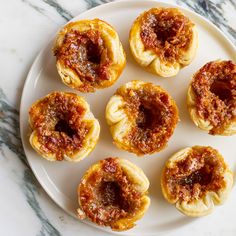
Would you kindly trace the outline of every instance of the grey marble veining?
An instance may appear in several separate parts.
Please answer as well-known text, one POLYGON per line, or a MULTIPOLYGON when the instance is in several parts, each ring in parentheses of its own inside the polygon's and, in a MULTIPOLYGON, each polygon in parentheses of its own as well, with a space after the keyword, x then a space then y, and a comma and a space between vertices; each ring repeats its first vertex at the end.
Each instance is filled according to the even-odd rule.
MULTIPOLYGON (((70 12, 59 3, 58 1, 54 0, 40 0, 43 2, 56 10, 56 11, 64 20, 68 21, 74 17, 72 13, 70 12)), ((89 9, 97 6, 102 4, 111 2, 114 0, 84 0, 84 1, 86 4, 86 9, 89 9)), ((44 15, 45 15, 45 9, 41 7, 38 6, 39 2, 30 0, 23 0, 21 1, 27 4, 35 10, 44 15)))
MULTIPOLYGON (((3 154, 3 148, 7 147, 12 152, 16 154, 16 155, 24 166, 22 178, 17 183, 23 192, 26 201, 36 216, 40 225, 40 229, 37 235, 44 236, 54 235, 57 236, 62 234, 59 231, 50 221, 40 205, 38 198, 38 193, 41 188, 28 165, 23 149, 20 137, 19 122, 19 108, 12 106, 3 90, 0 88, 0 150, 3 154)), ((236 15, 236 0, 231 0, 177 0, 177 4, 187 7, 207 18, 216 25, 231 39, 234 44, 236 44, 236 23, 228 22, 225 11, 225 6, 229 7, 232 13, 236 15)), ((54 9, 63 21, 67 21, 74 17, 73 13, 65 7, 62 1, 52 0, 20 0, 25 4, 32 8, 32 11, 36 11, 40 14, 47 16, 47 8, 49 7, 54 9)), ((110 0, 77 0, 84 3, 87 9, 91 8, 104 3, 110 2, 110 0)), ((4 82, 1 78, 2 83, 4 82)))
POLYGON ((45 214, 42 210, 39 203, 36 198, 36 195, 40 187, 37 181, 33 175, 31 170, 32 169, 28 168, 24 171, 24 173, 22 181, 22 189, 25 195, 27 201, 30 206, 34 212, 41 224, 41 228, 39 233, 38 236, 44 236, 48 235, 59 236, 61 235, 59 231, 52 225, 45 214))
MULTIPOLYGON (((73 16, 70 12, 63 8, 57 1, 53 0, 42 0, 42 2, 43 2, 56 10, 56 11, 64 20, 69 21, 73 16)), ((45 9, 43 7, 39 7, 37 4, 37 2, 33 2, 30 0, 23 0, 21 1, 27 4, 35 10, 44 15, 45 15, 45 9)))
POLYGON ((72 15, 71 13, 70 13, 61 6, 57 1, 53 0, 43 0, 43 2, 44 2, 50 6, 54 8, 55 8, 59 15, 60 13, 61 17, 68 21, 69 20, 74 17, 72 15))
POLYGON ((236 12, 236 0, 198 0, 194 1, 190 0, 177 0, 177 4, 188 7, 199 14, 205 17, 213 23, 223 31, 232 41, 232 42, 236 43, 236 21, 234 25, 230 25, 227 21, 226 16, 224 11, 224 7, 227 3, 232 10, 232 11, 236 12))
POLYGON ((11 106, 8 102, 6 96, 3 92, 1 88, 0 91, 0 134, 1 132, 0 141, 0 150, 4 144, 5 145, 13 152, 16 153, 21 161, 28 167, 28 164, 25 157, 22 145, 20 136, 19 123, 19 114, 18 110, 11 106))
POLYGON ((38 235, 40 236, 53 235, 57 236, 61 235, 57 229, 51 224, 42 210, 37 200, 36 196, 40 187, 31 170, 27 162, 22 145, 20 136, 19 125, 19 112, 13 107, 9 103, 6 98, 6 96, 0 88, 0 135, 1 133, 0 140, 0 150, 1 152, 4 145, 8 147, 11 151, 15 153, 25 166, 23 177, 18 183, 23 192, 25 196, 26 200, 34 212, 38 219, 41 224, 41 228, 38 235))
POLYGON ((83 0, 86 2, 88 10, 89 9, 105 3, 111 2, 114 0, 83 0))

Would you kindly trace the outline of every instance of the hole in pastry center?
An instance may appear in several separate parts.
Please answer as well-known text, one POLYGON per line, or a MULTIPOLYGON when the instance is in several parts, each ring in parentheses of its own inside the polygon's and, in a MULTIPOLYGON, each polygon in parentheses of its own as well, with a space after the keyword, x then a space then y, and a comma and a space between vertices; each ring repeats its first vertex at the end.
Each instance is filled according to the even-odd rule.
POLYGON ((212 174, 207 172, 204 168, 200 168, 202 169, 195 171, 189 175, 179 180, 179 184, 184 186, 187 185, 193 186, 194 184, 198 183, 205 186, 209 184, 210 184, 212 178, 212 174))
POLYGON ((175 36, 176 35, 176 31, 172 30, 170 26, 170 28, 168 27, 164 27, 157 25, 154 30, 155 33, 158 41, 159 41, 163 44, 170 38, 175 36))
POLYGON ((110 181, 106 182, 104 180, 101 185, 99 190, 102 203, 105 206, 117 206, 120 208, 122 208, 122 198, 121 196, 122 192, 121 188, 118 183, 114 181, 110 181))
POLYGON ((55 126, 55 131, 62 132, 63 132, 70 137, 71 137, 75 134, 77 133, 69 126, 68 122, 67 122, 64 120, 60 119, 55 126))
POLYGON ((157 40, 163 45, 166 44, 164 43, 170 39, 174 38, 183 27, 184 23, 183 20, 178 19, 174 17, 166 16, 162 15, 164 16, 160 16, 160 19, 156 19, 155 21, 154 28, 154 32, 156 35, 157 40))
POLYGON ((155 109, 154 107, 155 111, 143 105, 140 105, 139 109, 138 118, 137 116, 136 122, 137 126, 142 129, 152 128, 155 121, 158 121, 158 117, 159 111, 156 107, 155 109))
POLYGON ((217 80, 213 82, 210 88, 210 91, 215 94, 215 95, 219 97, 220 100, 224 101, 228 101, 232 99, 232 95, 231 90, 228 83, 226 82, 228 81, 217 80))
POLYGON ((87 60, 91 62, 96 64, 100 64, 101 60, 101 54, 100 49, 98 45, 93 43, 92 41, 88 41, 87 46, 86 44, 87 56, 87 60))

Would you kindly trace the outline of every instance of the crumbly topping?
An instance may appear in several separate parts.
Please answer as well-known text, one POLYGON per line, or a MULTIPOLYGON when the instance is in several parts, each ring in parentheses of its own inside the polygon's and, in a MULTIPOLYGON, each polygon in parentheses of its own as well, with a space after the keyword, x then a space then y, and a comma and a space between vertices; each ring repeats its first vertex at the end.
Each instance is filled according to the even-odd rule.
POLYGON ((107 49, 105 45, 104 41, 101 36, 100 32, 94 30, 90 30, 86 32, 80 32, 75 30, 71 30, 66 34, 62 44, 60 48, 55 51, 55 55, 59 61, 63 62, 64 65, 69 68, 74 70, 78 75, 80 79, 83 83, 82 91, 94 91, 94 87, 98 85, 104 80, 109 80, 108 69, 110 62, 107 49))
POLYGON ((135 188, 132 182, 126 174, 122 169, 118 162, 116 158, 108 158, 101 161, 102 167, 96 170, 89 174, 87 178, 82 180, 79 188, 80 198, 80 204, 82 209, 89 218, 94 222, 100 225, 110 226, 112 227, 113 223, 120 219, 130 216, 134 215, 137 210, 140 206, 141 202, 141 195, 135 188))
POLYGON ((124 108, 129 119, 133 121, 134 125, 132 129, 125 138, 130 144, 133 151, 139 155, 148 154, 158 151, 165 147, 165 146, 173 132, 178 120, 178 112, 176 107, 167 92, 158 90, 151 84, 145 84, 142 89, 133 90, 135 89, 119 90, 117 92, 118 95, 122 96, 125 102, 124 108))
POLYGON ((192 34, 192 27, 193 25, 188 18, 181 14, 175 9, 169 8, 171 9, 152 9, 146 12, 142 18, 141 23, 141 31, 140 35, 144 45, 146 49, 151 49, 159 56, 161 60, 172 63, 178 61, 183 51, 187 51, 191 42, 192 34))
POLYGON ((36 133, 38 141, 40 145, 40 149, 43 153, 52 154, 56 155, 57 160, 63 160, 64 154, 71 156, 75 151, 79 151, 83 147, 83 142, 90 128, 88 123, 85 123, 82 119, 85 112, 85 108, 78 101, 77 95, 73 94, 66 94, 56 92, 51 94, 38 102, 31 107, 29 114, 31 118, 31 122, 32 128, 36 133))
POLYGON ((224 162, 216 150, 210 147, 193 147, 193 148, 184 159, 175 163, 174 167, 166 168, 164 174, 164 182, 166 186, 169 193, 173 199, 177 199, 181 201, 185 201, 190 202, 198 199, 203 197, 206 193, 211 191, 216 192, 224 188, 225 184, 224 176, 223 175, 226 169, 226 166, 224 162))
POLYGON ((210 62, 205 65, 195 74, 191 85, 195 95, 196 99, 196 108, 199 116, 204 120, 208 120, 213 127, 210 131, 210 134, 221 134, 224 130, 231 122, 236 120, 236 65, 231 61, 223 61, 219 62, 210 62))

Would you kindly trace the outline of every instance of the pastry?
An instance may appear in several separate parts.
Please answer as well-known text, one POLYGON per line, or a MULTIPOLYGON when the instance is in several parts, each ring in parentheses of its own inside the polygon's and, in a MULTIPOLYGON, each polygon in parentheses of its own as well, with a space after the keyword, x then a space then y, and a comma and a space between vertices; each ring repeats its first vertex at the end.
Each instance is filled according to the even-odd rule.
POLYGON ((209 132, 209 134, 216 135, 231 135, 236 134, 236 65, 231 61, 222 61, 213 61, 206 64, 195 73, 193 77, 190 85, 188 91, 187 98, 187 102, 188 108, 191 118, 198 127, 209 132))
POLYGON ((29 111, 29 122, 32 129, 32 132, 30 136, 30 144, 41 156, 50 161, 63 160, 78 162, 87 156, 94 148, 99 138, 100 128, 99 122, 94 117, 87 102, 81 97, 73 93, 59 92, 52 92, 45 97, 38 100, 32 105, 29 111))
POLYGON ((233 175, 219 152, 211 147, 197 146, 193 146, 195 147, 182 149, 175 154, 167 161, 162 174, 161 183, 163 194, 167 201, 175 205, 177 209, 186 215, 194 217, 207 215, 207 214, 211 213, 215 205, 223 204, 230 192, 233 184, 233 175))
POLYGON ((102 160, 90 167, 89 169, 83 177, 78 188, 78 194, 80 207, 78 211, 79 218, 83 218, 88 217, 93 222, 101 226, 109 226, 112 230, 119 231, 127 230, 135 226, 135 222, 141 218, 147 210, 150 204, 150 200, 147 195, 147 191, 149 187, 149 181, 141 169, 132 163, 126 160, 118 158, 109 158, 102 160))
POLYGON ((104 21, 97 19, 92 20, 81 20, 69 23, 63 27, 57 35, 53 51, 56 58, 56 63, 57 69, 62 80, 66 85, 82 92, 93 92, 97 89, 105 88, 110 86, 117 80, 125 66, 126 60, 125 54, 117 33, 114 28, 104 21))
POLYGON ((136 154, 137 155, 151 154, 159 151, 165 147, 175 128, 178 121, 178 111, 175 102, 166 91, 162 89, 162 88, 151 83, 145 83, 144 81, 135 81, 129 82, 119 88, 109 101, 106 108, 106 119, 111 131, 112 136, 115 144, 120 148, 136 154))
POLYGON ((163 77, 170 77, 176 75, 181 68, 191 63, 196 53, 198 42, 198 37, 196 27, 178 8, 153 8, 141 14, 135 21, 132 26, 129 39, 131 51, 136 61, 144 68, 153 73, 163 77))

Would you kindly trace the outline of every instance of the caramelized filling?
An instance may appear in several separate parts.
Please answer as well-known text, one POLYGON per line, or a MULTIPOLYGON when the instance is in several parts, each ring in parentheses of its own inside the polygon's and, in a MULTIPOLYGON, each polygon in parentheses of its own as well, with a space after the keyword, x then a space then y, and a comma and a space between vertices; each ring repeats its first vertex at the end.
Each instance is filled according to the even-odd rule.
POLYGON ((67 136, 72 137, 76 134, 76 131, 72 129, 69 125, 67 121, 63 120, 59 120, 56 124, 55 127, 55 131, 62 132, 64 132, 67 136))
POLYGON ((231 122, 236 119, 236 65, 231 61, 224 61, 222 62, 210 62, 201 68, 199 72, 195 75, 192 83, 192 87, 196 97, 196 106, 199 116, 205 120, 209 121, 213 127, 210 131, 210 134, 220 134, 225 128, 231 122))
POLYGON ((192 24, 188 18, 181 14, 175 9, 153 9, 147 12, 143 17, 141 23, 141 31, 140 35, 143 43, 146 49, 150 49, 154 51, 161 59, 163 61, 173 62, 178 61, 182 50, 187 50, 191 41, 192 35, 192 30, 191 32, 192 24))
POLYGON ((221 100, 227 103, 229 101, 233 98, 230 87, 230 83, 229 85, 228 81, 220 80, 214 80, 210 87, 210 92, 214 94, 221 100))
POLYGON ((179 200, 184 201, 190 202, 197 199, 202 198, 207 192, 211 191, 216 192, 223 188, 225 185, 223 174, 226 168, 224 163, 221 158, 218 157, 217 151, 209 147, 205 147, 197 148, 193 147, 192 151, 188 153, 187 157, 183 160, 177 162, 175 166, 171 168, 167 168, 165 172, 165 181, 168 190, 172 197, 179 200))
POLYGON ((103 206, 110 206, 108 205, 116 206, 120 208, 122 208, 122 192, 120 187, 118 183, 114 181, 109 181, 105 182, 106 181, 102 182, 100 187, 99 190, 99 194, 98 198, 101 198, 101 202, 103 206))
POLYGON ((140 207, 141 201, 141 194, 136 191, 132 183, 128 178, 118 163, 116 158, 108 158, 101 161, 102 167, 90 174, 86 181, 82 181, 80 185, 80 203, 81 207, 87 216, 94 222, 100 225, 112 226, 112 223, 120 219, 132 215, 140 207))
POLYGON ((153 111, 151 108, 147 107, 146 107, 142 104, 141 104, 138 109, 138 114, 136 120, 137 127, 144 130, 146 129, 150 129, 155 126, 155 123, 157 123, 159 115, 158 108, 153 111))
POLYGON ((63 155, 66 154, 70 156, 76 151, 78 151, 82 148, 83 142, 89 130, 88 124, 82 121, 85 110, 78 102, 76 95, 73 94, 65 95, 61 93, 54 93, 50 96, 42 100, 30 109, 30 115, 32 122, 32 129, 37 132, 37 137, 40 144, 40 149, 45 153, 52 154, 56 154, 57 160, 63 160, 63 155))
MULTIPOLYGON (((88 61, 94 63, 95 65, 99 65, 101 61, 101 51, 99 47, 99 45, 95 44, 90 40, 87 44, 87 48, 85 46, 85 50, 81 50, 82 54, 83 53, 82 57, 88 61), (86 48, 87 49, 87 53, 86 50, 86 48)), ((82 47, 81 45, 80 47, 82 47)))
POLYGON ((62 45, 55 53, 57 60, 63 61, 65 65, 76 72, 80 78, 82 82, 86 83, 90 87, 86 88, 89 90, 94 86, 99 85, 101 81, 109 79, 108 74, 109 59, 107 50, 104 42, 99 32, 97 31, 91 30, 82 33, 78 31, 72 30, 66 34, 62 45))
POLYGON ((192 187, 195 185, 193 184, 208 185, 210 182, 212 177, 212 173, 208 173, 205 168, 198 169, 200 170, 195 171, 188 176, 187 176, 183 178, 178 181, 178 184, 185 186, 188 185, 192 187))
POLYGON ((125 109, 126 113, 130 120, 134 120, 135 125, 134 126, 125 139, 129 142, 133 151, 139 155, 148 154, 161 150, 165 146, 173 132, 178 120, 178 112, 176 107, 172 104, 171 99, 168 94, 164 91, 160 92, 153 88, 153 85, 147 84, 141 89, 137 90, 129 89, 126 91, 119 91, 116 93, 124 98, 125 102, 125 109))

